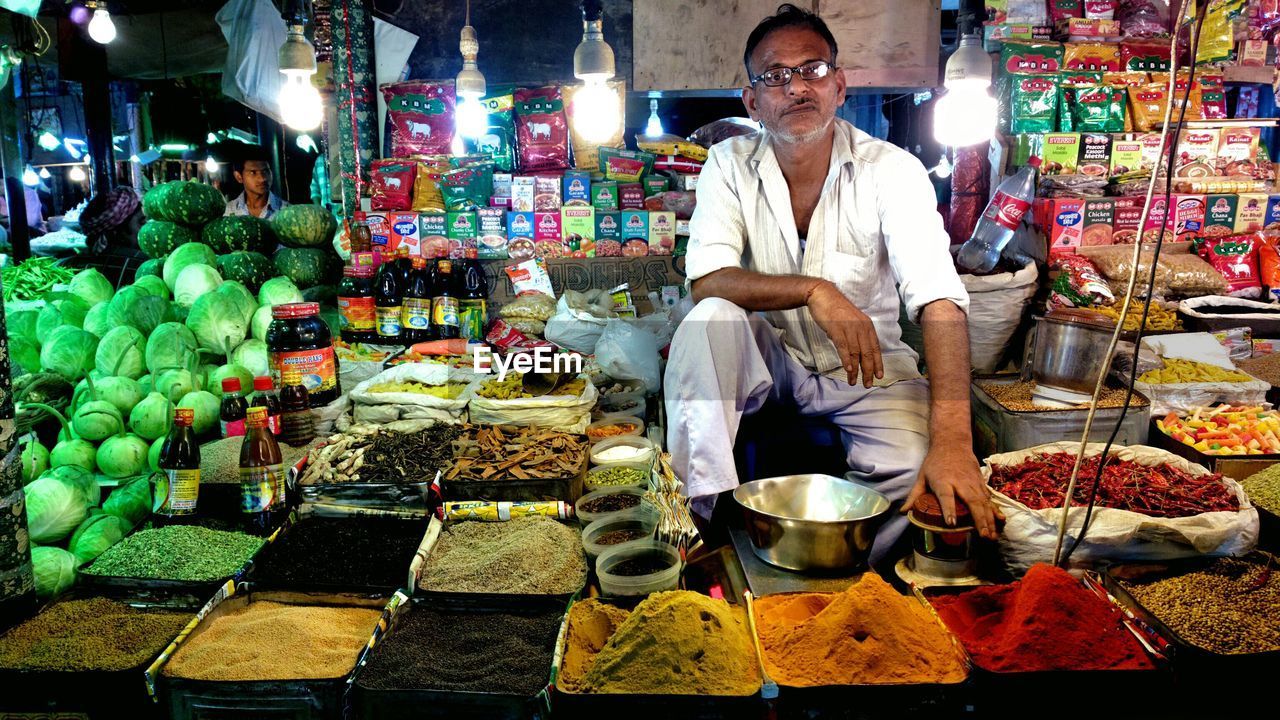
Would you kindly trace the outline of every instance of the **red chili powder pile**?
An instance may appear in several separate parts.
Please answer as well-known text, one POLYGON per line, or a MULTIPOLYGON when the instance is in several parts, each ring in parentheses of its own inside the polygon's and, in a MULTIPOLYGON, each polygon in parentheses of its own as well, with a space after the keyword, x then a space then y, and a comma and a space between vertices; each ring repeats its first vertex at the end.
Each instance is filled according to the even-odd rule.
POLYGON ((978 666, 989 671, 1008 672, 1059 670, 1131 670, 1152 669, 1153 665, 1140 644, 1121 623, 1121 613, 1084 587, 1065 570, 1045 564, 1037 564, 1019 581, 1008 585, 984 586, 959 594, 934 597, 931 601, 944 622, 959 638, 978 666))

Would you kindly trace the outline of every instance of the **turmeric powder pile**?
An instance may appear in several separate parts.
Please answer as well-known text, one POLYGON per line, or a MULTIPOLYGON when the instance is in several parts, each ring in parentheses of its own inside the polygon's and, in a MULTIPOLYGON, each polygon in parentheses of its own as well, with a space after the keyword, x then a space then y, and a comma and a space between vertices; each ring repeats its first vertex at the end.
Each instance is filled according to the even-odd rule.
POLYGON ((569 613, 566 646, 558 683, 565 691, 579 693, 659 694, 749 696, 759 690, 761 681, 757 660, 744 613, 725 602, 686 590, 652 594, 629 613, 591 599, 574 604, 569 613))
POLYGON ((842 593, 795 593, 762 597, 756 601, 757 627, 762 645, 765 669, 773 680, 787 686, 942 683, 959 683, 968 675, 951 637, 921 603, 899 594, 879 576, 869 572, 842 593))

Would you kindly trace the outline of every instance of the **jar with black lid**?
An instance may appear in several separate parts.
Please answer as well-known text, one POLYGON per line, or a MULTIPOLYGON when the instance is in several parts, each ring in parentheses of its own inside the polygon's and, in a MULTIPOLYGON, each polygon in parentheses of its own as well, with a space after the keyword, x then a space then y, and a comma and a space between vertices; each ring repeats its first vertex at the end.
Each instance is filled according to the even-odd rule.
POLYGON ((277 305, 272 308, 273 320, 266 333, 271 373, 274 381, 279 385, 285 367, 296 369, 309 393, 310 407, 326 406, 341 395, 337 361, 328 325, 319 317, 319 303, 302 302, 277 305))

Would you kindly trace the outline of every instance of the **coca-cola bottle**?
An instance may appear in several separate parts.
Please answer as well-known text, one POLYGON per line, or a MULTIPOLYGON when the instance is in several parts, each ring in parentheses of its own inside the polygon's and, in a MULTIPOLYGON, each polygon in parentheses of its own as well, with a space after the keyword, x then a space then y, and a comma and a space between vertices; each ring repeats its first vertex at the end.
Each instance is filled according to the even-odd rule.
POLYGON ((972 235, 961 247, 957 256, 957 265, 973 273, 989 273, 997 264, 1003 250, 1011 239, 1035 198, 1036 175, 1041 163, 1040 158, 1033 156, 1023 168, 1002 182, 980 218, 972 235))

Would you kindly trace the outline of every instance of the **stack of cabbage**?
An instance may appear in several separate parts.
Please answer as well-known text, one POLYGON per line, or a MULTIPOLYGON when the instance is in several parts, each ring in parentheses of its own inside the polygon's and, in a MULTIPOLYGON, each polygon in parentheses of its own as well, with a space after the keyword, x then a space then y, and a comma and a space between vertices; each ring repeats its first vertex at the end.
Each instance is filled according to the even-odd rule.
POLYGON ((94 268, 78 272, 65 292, 47 292, 42 309, 15 310, 7 314, 14 371, 58 375, 74 388, 64 414, 40 405, 61 429, 36 427, 47 439, 42 444, 35 431, 21 438, 24 483, 28 483, 28 518, 34 543, 44 545, 69 540, 66 550, 43 547, 35 557, 44 590, 57 590, 66 576, 62 569, 88 559, 72 536, 82 522, 94 521, 92 537, 113 537, 128 530, 121 523, 89 516, 103 486, 119 485, 107 499, 107 507, 122 490, 141 499, 141 516, 119 516, 133 524, 147 516, 151 498, 149 476, 155 469, 175 406, 194 409, 194 429, 202 438, 216 435, 223 378, 238 377, 245 392, 251 391, 253 377, 269 374, 266 334, 273 305, 301 301, 304 294, 285 276, 265 280, 255 296, 239 281, 224 280, 213 266, 216 258, 209 246, 189 242, 170 253, 157 275, 141 275, 134 284, 114 292, 111 283, 94 268), (74 474, 76 482, 68 482, 62 474, 74 474))

